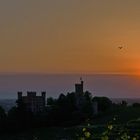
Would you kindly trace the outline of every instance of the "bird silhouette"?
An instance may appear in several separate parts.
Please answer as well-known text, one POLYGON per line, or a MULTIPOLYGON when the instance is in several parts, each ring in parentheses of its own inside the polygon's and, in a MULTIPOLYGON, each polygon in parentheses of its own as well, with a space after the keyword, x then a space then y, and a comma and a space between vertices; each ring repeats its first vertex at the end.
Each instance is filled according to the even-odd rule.
POLYGON ((121 49, 124 47, 122 46, 120 46, 117 48, 121 49))

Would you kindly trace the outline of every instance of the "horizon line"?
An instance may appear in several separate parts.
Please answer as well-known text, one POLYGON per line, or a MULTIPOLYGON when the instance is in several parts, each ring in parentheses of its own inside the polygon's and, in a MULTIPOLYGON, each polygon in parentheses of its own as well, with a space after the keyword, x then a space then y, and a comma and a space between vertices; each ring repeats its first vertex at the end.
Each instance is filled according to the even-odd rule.
POLYGON ((94 73, 82 72, 78 72, 80 73, 74 72, 69 72, 59 73, 61 72, 57 73, 49 73, 45 72, 47 73, 43 72, 0 72, 0 75, 84 75, 82 76, 87 75, 128 75, 132 76, 130 75, 135 76, 140 76, 140 74, 132 73, 127 73, 113 72, 108 73, 110 72, 97 72, 99 73, 95 72, 96 73, 92 72, 94 73))

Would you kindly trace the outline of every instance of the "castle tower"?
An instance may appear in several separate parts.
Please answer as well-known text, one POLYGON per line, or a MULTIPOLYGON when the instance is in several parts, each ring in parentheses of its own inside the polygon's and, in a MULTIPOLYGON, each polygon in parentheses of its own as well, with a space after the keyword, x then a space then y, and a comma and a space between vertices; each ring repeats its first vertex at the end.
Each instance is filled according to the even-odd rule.
POLYGON ((40 112, 44 111, 45 107, 46 97, 46 92, 41 92, 41 95, 39 96, 36 95, 38 94, 34 91, 28 91, 26 96, 24 96, 23 97, 22 92, 18 92, 18 100, 16 101, 22 102, 25 106, 28 112, 29 111, 30 111, 34 113, 40 112))
POLYGON ((76 84, 75 85, 75 93, 83 93, 84 92, 83 89, 84 80, 83 82, 82 78, 80 78, 81 83, 79 84, 80 83, 76 84))

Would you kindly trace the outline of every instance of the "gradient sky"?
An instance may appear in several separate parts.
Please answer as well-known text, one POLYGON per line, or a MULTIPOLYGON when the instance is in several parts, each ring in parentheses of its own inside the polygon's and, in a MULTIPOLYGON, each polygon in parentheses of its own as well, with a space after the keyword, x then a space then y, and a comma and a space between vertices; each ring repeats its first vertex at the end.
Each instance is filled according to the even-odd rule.
POLYGON ((0 3, 0 72, 7 72, 52 73, 115 73, 136 74, 140 74, 140 4, 140 0, 1 0, 0 3), (119 50, 117 46, 124 45, 124 49, 119 50))

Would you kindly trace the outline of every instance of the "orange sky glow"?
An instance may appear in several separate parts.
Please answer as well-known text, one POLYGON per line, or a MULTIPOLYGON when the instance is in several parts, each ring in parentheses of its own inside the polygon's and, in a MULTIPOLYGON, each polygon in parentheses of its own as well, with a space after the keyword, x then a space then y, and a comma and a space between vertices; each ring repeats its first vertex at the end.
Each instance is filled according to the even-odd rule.
POLYGON ((110 74, 114 73, 125 74, 140 74, 140 17, 139 19, 140 11, 140 0, 119 0, 115 1, 109 0, 67 0, 27 0, 22 1, 16 0, 13 1, 9 0, 5 1, 0 1, 0 43, 0 72, 37 73, 84 73, 88 74, 97 73, 105 73, 110 74), (121 49, 117 48, 120 46, 125 46, 121 49))

